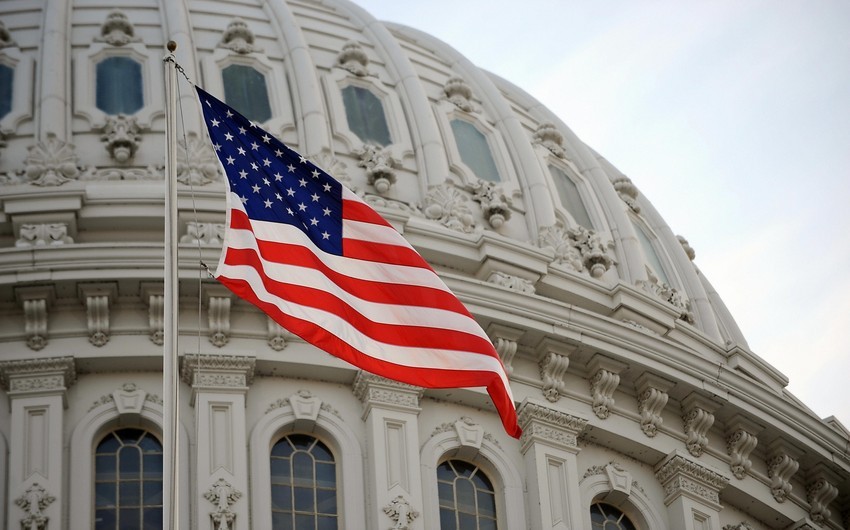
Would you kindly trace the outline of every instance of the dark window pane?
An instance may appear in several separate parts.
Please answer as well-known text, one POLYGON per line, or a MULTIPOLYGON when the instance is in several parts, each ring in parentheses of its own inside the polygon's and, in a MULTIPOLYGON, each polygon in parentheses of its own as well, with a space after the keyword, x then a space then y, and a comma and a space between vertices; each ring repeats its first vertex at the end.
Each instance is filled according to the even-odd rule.
POLYGON ((136 481, 124 481, 119 483, 119 503, 121 507, 132 507, 141 505, 141 493, 140 482, 136 481))
POLYGON ((10 67, 6 65, 0 65, 0 119, 1 119, 11 112, 14 70, 10 67))
POLYGON ((141 530, 141 510, 138 508, 123 508, 119 510, 119 528, 122 530, 141 530))
POLYGON ((270 462, 271 466, 271 482, 277 484, 291 484, 291 463, 289 459, 272 458, 270 462))
POLYGON ((143 107, 142 75, 141 64, 128 57, 109 57, 99 62, 96 67, 96 107, 108 114, 133 114, 143 107))
POLYGON ((470 514, 458 513, 458 528, 464 530, 469 529, 473 529, 473 530, 477 528, 477 521, 475 515, 470 514))
POLYGON ((322 516, 318 516, 317 527, 318 530, 337 530, 338 526, 337 527, 338 522, 336 517, 322 516))
POLYGON ((456 144, 462 160, 475 174, 480 179, 493 182, 501 181, 487 138, 472 124, 463 120, 455 119, 450 121, 456 144))
POLYGON ((459 476, 464 477, 470 477, 474 473, 477 468, 473 465, 463 461, 455 460, 450 462, 455 471, 459 476))
POLYGON ((161 479, 163 471, 163 455, 160 453, 147 453, 143 455, 143 474, 145 479, 161 479))
POLYGON ((458 530, 455 516, 455 512, 452 510, 440 508, 440 530, 458 530))
POLYGON ((292 511, 291 487, 287 486, 272 485, 272 510, 292 511))
POLYGON ((454 489, 453 484, 445 483, 442 482, 438 483, 439 499, 439 505, 449 508, 454 509, 455 505, 454 498, 454 489))
POLYGON ((124 479, 139 478, 141 465, 140 453, 137 447, 133 446, 125 446, 120 449, 118 455, 120 479, 124 479))
POLYGON ((317 486, 322 487, 335 487, 336 481, 336 471, 335 464, 331 463, 316 463, 316 478, 317 486))
POLYGON ((578 188, 573 180, 564 172, 559 168, 550 165, 549 169, 552 177, 562 205, 572 216, 578 224, 587 228, 593 228, 590 218, 581 198, 578 188))
POLYGON ((115 507, 116 501, 116 484, 113 482, 107 482, 103 483, 95 483, 95 506, 99 508, 102 507, 115 507))
POLYGON ((116 479, 116 455, 99 455, 95 457, 95 467, 96 471, 95 476, 95 480, 100 481, 108 481, 116 479))
POLYGON ((145 506, 157 506, 162 505, 163 483, 160 481, 145 481, 143 484, 143 502, 145 506))
POLYGON ((313 459, 308 453, 298 452, 292 456, 293 466, 293 476, 295 484, 303 486, 307 485, 312 486, 314 483, 314 476, 313 459))
POLYGON ((311 436, 297 434, 293 434, 288 437, 291 443, 297 451, 298 450, 309 451, 313 446, 317 440, 311 436))
POLYGON ((224 87, 225 102, 250 120, 257 122, 267 122, 271 117, 271 112, 265 76, 254 68, 244 65, 230 65, 222 70, 222 76, 224 87))
POLYGON ((163 525, 162 508, 148 508, 144 510, 144 530, 161 530, 163 525))
POLYGON ((491 493, 487 491, 478 490, 477 494, 478 500, 478 513, 487 517, 495 518, 496 514, 495 500, 495 496, 491 493))
POLYGON ((293 517, 290 513, 286 513, 272 512, 272 526, 273 530, 293 530, 293 517))
POLYGON ((383 107, 381 100, 365 88, 353 86, 347 86, 342 91, 343 100, 349 129, 365 143, 370 143, 385 146, 391 144, 391 139, 383 107))
POLYGON ((117 453, 118 449, 120 448, 121 444, 114 434, 115 433, 110 433, 103 438, 103 439, 97 446, 96 454, 117 453))
POLYGON ((489 479, 480 471, 473 474, 471 478, 476 488, 482 490, 489 491, 493 491, 493 486, 489 479))
POLYGON ((437 474, 438 480, 443 480, 447 481, 452 482, 456 476, 456 474, 448 462, 444 462, 438 466, 437 470, 437 474))
POLYGON ((296 487, 294 490, 294 507, 295 511, 308 512, 314 512, 314 489, 296 487))
POLYGON ((337 514, 336 491, 327 489, 316 489, 317 512, 321 514, 337 514))
POLYGON ((329 462, 333 462, 334 460, 333 456, 328 448, 324 444, 317 440, 311 451, 312 454, 317 461, 329 462))
POLYGON ((138 444, 142 451, 146 453, 155 452, 161 453, 163 449, 159 441, 155 438, 149 433, 145 433, 145 434, 140 440, 138 444))
POLYGON ((276 443, 273 447, 271 452, 271 456, 276 457, 287 457, 292 454, 293 450, 288 438, 283 438, 276 443))
POLYGON ((316 521, 315 520, 315 516, 311 515, 303 515, 297 514, 295 517, 295 530, 315 530, 316 521))
POLYGON ((475 496, 475 492, 474 487, 470 481, 466 480, 458 480, 455 485, 457 505, 457 509, 462 512, 471 513, 476 513, 475 496))
POLYGON ((495 519, 489 519, 483 518, 479 520, 478 529, 481 530, 497 530, 497 524, 495 519))
POLYGON ((114 509, 99 509, 95 511, 95 530, 116 530, 116 514, 114 509))

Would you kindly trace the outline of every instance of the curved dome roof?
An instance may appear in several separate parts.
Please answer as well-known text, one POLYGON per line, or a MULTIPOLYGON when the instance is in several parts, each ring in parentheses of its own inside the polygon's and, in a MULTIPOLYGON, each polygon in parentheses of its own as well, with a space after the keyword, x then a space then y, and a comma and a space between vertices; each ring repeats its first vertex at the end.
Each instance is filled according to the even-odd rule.
MULTIPOLYGON (((0 3, 0 79, 11 92, 0 91, 0 277, 0 298, 11 309, 27 297, 22 289, 52 283, 50 300, 78 298, 82 283, 113 281, 110 301, 124 303, 162 275, 162 197, 164 125, 162 59, 168 39, 178 42, 176 56, 189 78, 213 94, 249 109, 265 127, 357 192, 391 221, 444 278, 495 340, 514 344, 499 351, 509 366, 512 358, 529 360, 512 378, 533 389, 546 387, 536 368, 549 351, 567 352, 571 371, 586 377, 598 351, 630 366, 622 381, 637 388, 639 375, 648 370, 677 383, 670 397, 682 400, 696 388, 730 405, 720 418, 744 412, 761 417, 778 432, 800 428, 799 440, 816 431, 823 455, 846 446, 847 431, 827 426, 785 391, 786 377, 752 353, 726 306, 693 262, 693 250, 665 222, 633 182, 582 141, 556 115, 515 85, 480 69, 447 44, 414 29, 381 22, 348 0, 241 2, 122 0, 109 9, 61 1, 0 3), (125 76, 135 95, 111 94, 100 84, 111 75, 125 76)), ((202 129, 190 84, 181 82, 179 160, 181 240, 187 253, 196 247, 206 263, 216 262, 224 214, 224 183, 202 129)), ((139 333, 148 324, 140 317, 119 323, 116 332, 139 333)), ((263 337, 262 324, 244 324, 241 337, 263 337)), ((184 277, 196 277, 194 256, 181 263, 184 277)), ((21 325, 5 332, 8 338, 25 334, 21 325)))

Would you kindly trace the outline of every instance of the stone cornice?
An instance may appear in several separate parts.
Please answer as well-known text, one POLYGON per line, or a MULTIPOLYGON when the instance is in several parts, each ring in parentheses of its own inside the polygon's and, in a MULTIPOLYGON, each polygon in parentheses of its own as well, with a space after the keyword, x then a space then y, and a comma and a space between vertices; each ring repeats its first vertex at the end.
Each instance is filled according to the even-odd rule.
POLYGON ((252 356, 230 355, 187 355, 182 359, 181 374, 181 379, 187 384, 193 387, 192 403, 194 403, 195 397, 198 391, 217 392, 234 392, 245 393, 253 380, 256 359, 252 356))
POLYGON ((587 424, 588 420, 553 408, 542 403, 527 399, 517 408, 518 416, 518 422, 523 431, 520 441, 523 455, 535 443, 543 443, 572 452, 578 452, 577 438, 587 424))
POLYGON ((694 460, 682 452, 673 451, 655 467, 655 475, 665 492, 665 505, 668 505, 681 496, 687 496, 699 502, 720 510, 719 493, 728 484, 730 477, 711 467, 694 460))
POLYGON ((75 382, 76 378, 75 362, 73 357, 59 357, 13 360, 0 362, 0 387, 6 390, 11 397, 27 397, 53 395, 61 395, 64 403, 66 389, 75 382))
POLYGON ((355 377, 352 389, 355 395, 364 405, 363 419, 367 417, 373 407, 377 407, 417 414, 421 411, 419 402, 424 392, 423 388, 395 381, 360 370, 355 377))

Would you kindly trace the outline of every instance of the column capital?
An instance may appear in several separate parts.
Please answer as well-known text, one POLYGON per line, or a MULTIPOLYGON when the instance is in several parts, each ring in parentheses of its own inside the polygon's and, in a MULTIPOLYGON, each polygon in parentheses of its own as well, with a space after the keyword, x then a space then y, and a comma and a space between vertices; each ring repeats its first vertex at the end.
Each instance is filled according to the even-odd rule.
POLYGON ((212 392, 228 392, 245 393, 253 380, 256 360, 254 356, 232 355, 195 354, 184 356, 182 360, 181 373, 181 379, 193 388, 192 404, 194 404, 196 394, 201 391, 212 392))
POLYGON ((65 405, 65 392, 76 380, 75 362, 72 356, 59 357, 13 360, 0 362, 0 386, 7 391, 10 397, 14 398, 53 395, 61 395, 65 405))
POLYGON ((517 409, 518 415, 518 422, 523 431, 521 438, 521 451, 524 455, 533 443, 545 443, 572 452, 578 452, 577 438, 587 424, 589 420, 553 408, 543 403, 526 398, 517 409))
POLYGON ((684 496, 711 507, 718 511, 722 508, 719 501, 719 493, 728 484, 730 477, 716 469, 693 459, 680 451, 676 450, 667 455, 655 468, 655 474, 665 491, 665 505, 669 505, 678 498, 684 496))
POLYGON ((424 393, 424 388, 399 382, 369 373, 361 370, 356 375, 353 384, 353 391, 355 395, 364 405, 363 419, 367 418, 373 406, 416 414, 421 411, 419 402, 424 393))

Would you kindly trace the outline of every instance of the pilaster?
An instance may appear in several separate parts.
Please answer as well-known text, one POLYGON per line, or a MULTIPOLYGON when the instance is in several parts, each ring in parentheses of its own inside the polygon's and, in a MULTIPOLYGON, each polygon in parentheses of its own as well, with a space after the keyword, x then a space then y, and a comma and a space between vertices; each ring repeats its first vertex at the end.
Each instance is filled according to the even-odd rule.
POLYGON ((369 470, 367 499, 371 500, 367 508, 367 520, 369 528, 407 528, 411 530, 423 528, 421 518, 417 516, 423 509, 422 485, 418 478, 421 466, 419 448, 418 416, 420 409, 419 402, 424 392, 422 388, 396 382, 362 371, 356 375, 353 388, 354 393, 364 406, 363 418, 366 424, 369 470))
POLYGON ((182 380, 192 387, 191 403, 195 408, 196 470, 197 478, 195 482, 194 503, 196 527, 200 529, 219 530, 247 530, 249 526, 248 472, 247 447, 246 394, 254 376, 255 357, 232 355, 194 355, 184 357, 182 368, 182 380))
POLYGON ((729 483, 729 477, 710 466, 701 463, 679 451, 673 451, 656 466, 655 473, 657 479, 663 487, 665 495, 664 502, 668 509, 668 518, 671 528, 686 530, 721 530, 719 513, 722 508, 718 494, 729 483))
POLYGON ((528 498, 538 500, 529 505, 530 527, 544 529, 582 529, 584 509, 581 503, 577 462, 578 447, 577 438, 589 420, 557 410, 546 404, 527 399, 518 407, 518 420, 523 432, 520 442, 527 473, 528 498))
POLYGON ((7 361, 0 363, 0 386, 7 391, 11 405, 11 418, 8 485, 7 528, 29 528, 48 529, 60 527, 65 500, 63 486, 63 410, 66 406, 66 390, 76 379, 74 360, 71 356, 7 361))

